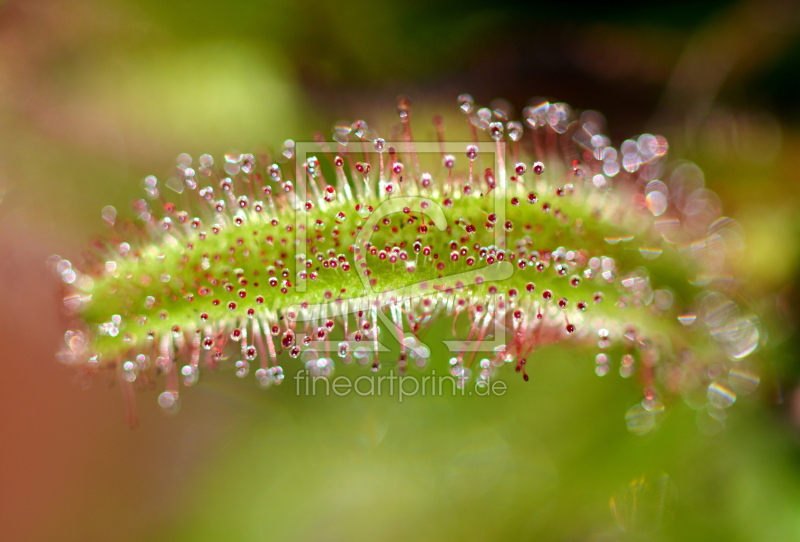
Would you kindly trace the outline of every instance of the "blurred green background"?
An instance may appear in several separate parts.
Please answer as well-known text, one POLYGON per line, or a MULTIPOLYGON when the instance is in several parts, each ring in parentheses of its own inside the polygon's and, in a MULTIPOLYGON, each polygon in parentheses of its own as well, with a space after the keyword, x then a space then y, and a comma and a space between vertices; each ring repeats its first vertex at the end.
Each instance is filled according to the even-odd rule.
MULTIPOLYGON (((341 3, 312 0, 280 3, 246 1, 20 0, 0 3, 0 437, 0 539, 17 541, 458 539, 791 541, 800 539, 800 403, 797 323, 800 214, 800 7, 790 1, 568 3, 373 2, 341 3), (51 253, 76 260, 92 235, 102 234, 101 207, 128 209, 145 174, 167 175, 177 155, 278 147, 285 138, 306 139, 317 130, 329 137, 337 120, 363 118, 388 132, 398 94, 408 95, 424 111, 454 111, 456 95, 469 91, 484 105, 499 96, 520 112, 532 96, 543 96, 605 113, 615 142, 647 130, 669 136, 672 157, 694 160, 747 234, 748 247, 739 268, 770 340, 756 356, 763 380, 757 397, 735 404, 724 432, 707 436, 695 426, 695 410, 675 404, 658 430, 641 438, 626 432, 623 414, 638 396, 634 385, 617 377, 596 378, 589 355, 545 349, 529 367, 530 383, 508 374, 509 393, 502 397, 345 397, 297 397, 291 384, 265 391, 228 373, 212 375, 182 394, 183 410, 175 417, 162 415, 153 392, 139 394, 141 426, 133 431, 124 426, 119 390, 96 385, 83 391, 54 359, 64 325, 58 312, 59 288, 43 264, 51 253)), ((416 134, 430 138, 429 115, 418 113, 416 134)))

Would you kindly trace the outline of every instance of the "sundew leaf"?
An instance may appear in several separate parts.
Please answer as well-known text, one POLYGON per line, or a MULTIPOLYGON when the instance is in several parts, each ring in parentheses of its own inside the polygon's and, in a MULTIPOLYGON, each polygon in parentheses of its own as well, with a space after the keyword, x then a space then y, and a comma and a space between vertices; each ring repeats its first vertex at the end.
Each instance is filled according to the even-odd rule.
POLYGON ((525 109, 522 121, 510 120, 505 111, 477 107, 469 95, 461 95, 458 105, 471 135, 466 140, 450 141, 439 118, 434 121, 439 141, 421 142, 412 137, 410 103, 403 97, 398 104, 399 123, 386 140, 363 121, 336 126, 332 141, 288 142, 274 155, 231 153, 221 157, 182 155, 168 179, 144 178, 145 198, 134 203, 134 215, 127 220, 109 206, 101 214, 113 230, 80 265, 55 257, 50 263, 65 284, 64 306, 73 322, 59 358, 89 377, 110 374, 122 384, 134 423, 133 388, 166 381, 157 401, 168 412, 178 411, 181 385, 196 385, 202 372, 232 368, 240 378, 252 374, 262 388, 281 384, 287 370, 302 370, 311 378, 330 378, 337 364, 361 363, 379 372, 382 362, 396 361, 398 374, 427 368, 433 341, 442 341, 451 353, 448 369, 457 386, 484 386, 513 367, 527 381, 526 362, 537 349, 550 344, 586 352, 587 370, 635 379, 643 397, 624 416, 630 431, 642 435, 657 427, 669 399, 682 396, 716 427, 740 391, 751 392, 759 377, 742 363, 761 343, 758 319, 741 304, 730 262, 741 252, 743 236, 739 224, 722 215, 718 197, 702 186, 702 177, 691 163, 667 163, 668 144, 662 136, 644 134, 614 147, 602 131, 602 117, 590 111, 577 115, 564 103, 541 103, 525 109), (435 321, 449 321, 450 336, 428 338, 423 332, 435 321))

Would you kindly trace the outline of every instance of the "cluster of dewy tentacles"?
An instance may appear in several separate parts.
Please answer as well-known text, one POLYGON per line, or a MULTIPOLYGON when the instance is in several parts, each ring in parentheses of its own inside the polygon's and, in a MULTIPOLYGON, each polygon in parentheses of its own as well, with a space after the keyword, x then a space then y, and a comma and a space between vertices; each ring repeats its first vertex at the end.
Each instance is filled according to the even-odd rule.
POLYGON ((602 116, 590 111, 576 117, 565 103, 545 103, 525 109, 522 122, 510 120, 502 109, 478 108, 467 95, 459 96, 465 139, 445 138, 442 119, 433 120, 438 140, 430 144, 412 138, 410 106, 401 99, 394 140, 382 140, 363 120, 337 129, 332 142, 296 143, 289 140, 275 157, 228 153, 218 165, 211 156, 180 156, 174 174, 163 184, 151 176, 144 180, 146 198, 135 203, 133 222, 117 223, 113 207, 102 210, 113 231, 80 266, 54 256, 52 264, 68 289, 63 302, 74 322, 60 358, 88 375, 109 371, 117 377, 129 398, 135 385, 150 385, 163 375, 167 387, 158 400, 167 411, 177 410, 179 384, 194 385, 202 371, 233 366, 242 378, 252 371, 261 386, 281 383, 285 366, 308 369, 313 376, 328 377, 336 363, 358 362, 378 370, 386 344, 401 370, 425 368, 432 351, 422 335, 432 321, 451 320, 449 369, 459 384, 487 381, 510 364, 527 379, 524 363, 537 347, 555 343, 585 350, 598 376, 613 370, 641 382, 643 400, 629 412, 632 430, 649 429, 666 396, 681 394, 717 417, 740 393, 750 391, 759 380, 741 361, 759 346, 758 320, 730 300, 737 285, 729 271, 729 259, 742 249, 739 225, 721 215, 717 197, 703 187, 702 174, 690 163, 666 163, 667 141, 646 133, 615 148, 602 133, 602 116))

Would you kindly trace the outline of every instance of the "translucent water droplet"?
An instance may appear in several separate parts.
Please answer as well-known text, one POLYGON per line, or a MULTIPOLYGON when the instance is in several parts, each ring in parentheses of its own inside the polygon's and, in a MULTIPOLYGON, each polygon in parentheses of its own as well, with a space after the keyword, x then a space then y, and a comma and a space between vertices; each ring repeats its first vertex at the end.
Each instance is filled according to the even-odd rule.
POLYGON ((488 130, 490 137, 496 141, 502 139, 504 131, 503 124, 499 122, 493 122, 489 124, 488 130))
POLYGON ((71 284, 75 282, 77 278, 77 273, 73 269, 69 268, 61 272, 61 278, 63 282, 67 284, 71 284))
POLYGON ((549 106, 549 102, 543 102, 534 106, 526 107, 523 111, 523 116, 530 127, 535 128, 543 126, 546 124, 546 113, 549 106))
POLYGON ((359 139, 364 137, 364 135, 368 128, 368 124, 363 120, 356 120, 352 125, 351 129, 354 135, 359 139))
POLYGON ((276 164, 271 164, 267 169, 268 177, 273 181, 277 182, 281 180, 281 172, 280 167, 276 164))
POLYGON ((248 174, 252 172, 255 166, 255 157, 251 154, 243 154, 241 161, 241 168, 244 173, 248 174))
POLYGON ((255 376, 259 385, 264 388, 269 387, 272 383, 272 375, 266 368, 260 368, 255 372, 255 376))
POLYGON ((143 179, 142 184, 142 188, 145 190, 146 194, 152 198, 158 197, 159 193, 157 186, 158 182, 156 176, 150 175, 143 179))
POLYGON ((643 435, 649 432, 655 428, 657 412, 649 411, 641 404, 637 404, 630 408, 625 415, 625 421, 627 429, 632 433, 636 435, 643 435))
POLYGON ((463 112, 469 114, 472 110, 474 105, 474 101, 473 97, 469 94, 462 94, 458 96, 458 103, 459 107, 463 112))
POLYGON ((523 132, 523 128, 522 124, 516 121, 512 121, 507 123, 506 128, 508 136, 511 141, 518 141, 521 139, 523 132))
POLYGON ((547 122, 557 133, 564 133, 568 127, 571 114, 571 109, 566 103, 551 103, 547 109, 547 122))
POLYGON ((417 360, 417 364, 421 366, 420 363, 424 364, 431 354, 430 349, 425 345, 419 345, 414 347, 411 351, 412 356, 417 360))
POLYGON ((196 383, 199 378, 199 372, 198 368, 190 365, 186 365, 181 368, 181 373, 183 376, 183 381, 185 386, 191 386, 196 383))
POLYGON ((736 393, 731 388, 727 381, 721 380, 717 380, 708 385, 708 400, 714 407, 722 409, 730 406, 736 401, 736 393))
POLYGON ((174 391, 163 391, 158 398, 158 403, 165 413, 170 414, 174 414, 179 410, 180 402, 178 393, 174 391))
POLYGON ((354 350, 353 355, 357 361, 361 364, 365 364, 367 361, 368 352, 366 348, 361 345, 354 350))
POLYGON ((292 139, 288 139, 284 141, 282 154, 286 159, 290 159, 294 156, 295 152, 295 143, 292 139))
POLYGON ((746 357, 750 354, 755 351, 758 346, 760 336, 756 317, 745 318, 739 317, 728 322, 726 336, 727 340, 724 344, 724 348, 730 357, 735 360, 739 360, 746 357))
POLYGON ((657 191, 652 191, 646 195, 645 200, 648 209, 655 217, 661 216, 666 211, 668 203, 667 198, 664 193, 657 191))
POLYGON ((277 385, 281 384, 285 377, 283 368, 280 366, 275 366, 270 369, 271 374, 273 382, 277 385))
POLYGON ((305 366, 306 369, 311 376, 317 378, 327 378, 332 374, 334 366, 332 359, 323 357, 316 357, 306 361, 305 366))
POLYGON ((126 381, 130 382, 134 382, 137 377, 137 368, 136 364, 132 361, 126 361, 123 365, 124 377, 126 381))
POLYGON ((728 380, 733 391, 738 394, 745 394, 752 393, 757 387, 760 381, 759 376, 745 368, 737 367, 729 369, 728 380))
POLYGON ((678 318, 679 322, 685 326, 688 326, 694 323, 697 317, 695 314, 685 314, 683 315, 679 315, 678 318))
POLYGON ((242 160, 243 154, 240 152, 235 151, 231 151, 225 154, 225 162, 232 164, 238 164, 242 160))
POLYGON ((102 210, 101 215, 104 222, 109 226, 113 226, 115 223, 117 215, 117 211, 114 207, 109 205, 110 206, 105 206, 102 210))
POLYGON ((236 371, 236 376, 240 378, 246 377, 249 372, 250 364, 244 360, 240 360, 235 363, 236 371))

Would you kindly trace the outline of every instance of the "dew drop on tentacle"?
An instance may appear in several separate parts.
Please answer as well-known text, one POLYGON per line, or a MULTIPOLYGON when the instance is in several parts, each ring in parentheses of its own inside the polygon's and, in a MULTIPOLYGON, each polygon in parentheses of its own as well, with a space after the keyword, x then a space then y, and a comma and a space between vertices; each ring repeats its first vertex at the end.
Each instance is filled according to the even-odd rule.
POLYGON ((173 414, 177 413, 180 407, 180 400, 178 392, 174 391, 163 391, 158 397, 158 404, 166 414, 173 414))
POLYGON ((469 114, 472 110, 474 106, 474 101, 473 97, 469 94, 462 94, 458 96, 458 103, 459 107, 464 113, 469 114))
POLYGON ((488 129, 491 138, 497 141, 502 140, 504 132, 503 124, 499 122, 494 122, 489 124, 488 129))

